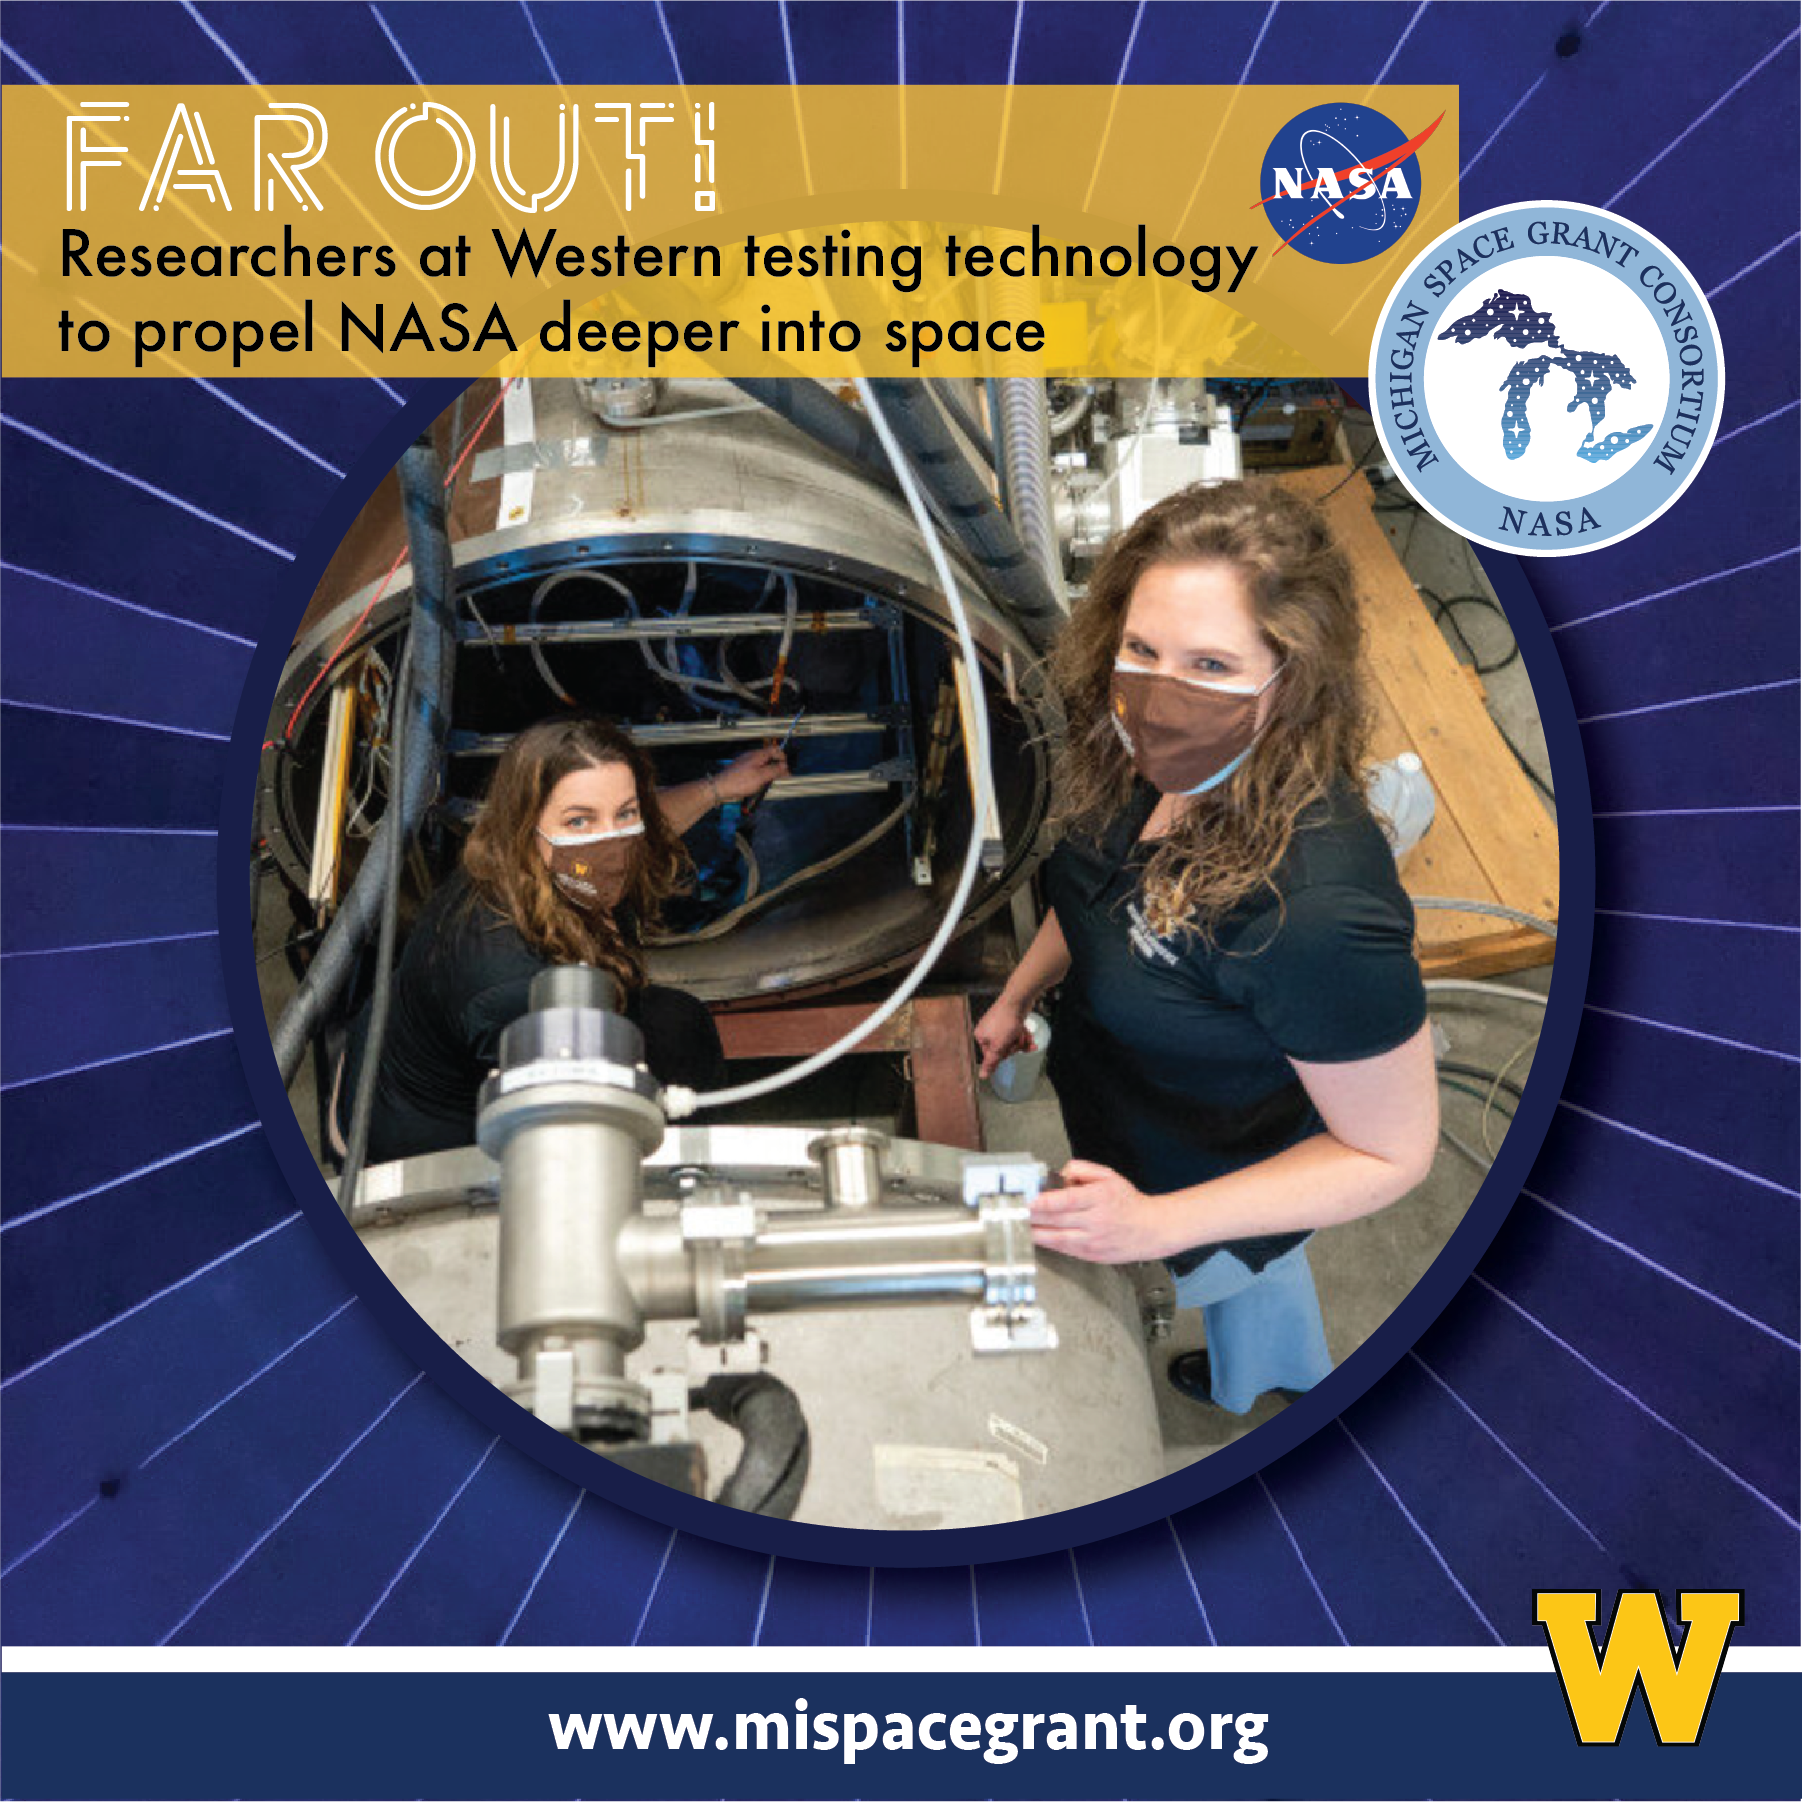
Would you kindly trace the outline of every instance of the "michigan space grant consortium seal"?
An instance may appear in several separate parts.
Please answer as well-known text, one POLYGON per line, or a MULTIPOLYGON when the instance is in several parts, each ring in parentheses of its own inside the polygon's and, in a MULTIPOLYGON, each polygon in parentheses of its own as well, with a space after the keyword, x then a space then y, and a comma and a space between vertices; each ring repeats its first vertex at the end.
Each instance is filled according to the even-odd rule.
POLYGON ((1641 530, 1671 506, 1695 477, 1716 434, 1722 399, 1722 354, 1713 314, 1689 272, 1663 244, 1624 218, 1575 203, 1537 202, 1500 207, 1463 221, 1416 257, 1385 305, 1372 346, 1371 408, 1388 461, 1410 492, 1438 519, 1476 543, 1527 555, 1568 555, 1608 545, 1641 530))

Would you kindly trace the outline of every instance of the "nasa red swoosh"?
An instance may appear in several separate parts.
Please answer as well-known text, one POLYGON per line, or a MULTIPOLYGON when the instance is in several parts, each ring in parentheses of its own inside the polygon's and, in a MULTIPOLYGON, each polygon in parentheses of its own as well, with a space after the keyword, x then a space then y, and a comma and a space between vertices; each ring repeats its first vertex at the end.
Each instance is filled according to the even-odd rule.
MULTIPOLYGON (((1374 174, 1409 157, 1433 135, 1444 116, 1443 111, 1416 137, 1375 159, 1359 162, 1344 170, 1332 172, 1332 179, 1339 181, 1360 168, 1374 174)), ((1341 196, 1340 200, 1334 202, 1289 235, 1278 248, 1277 255, 1297 238, 1330 213, 1334 212, 1351 196, 1341 196)), ((1282 196, 1272 195, 1252 202, 1253 210, 1265 206, 1282 196)), ((1324 174, 1302 186, 1318 188, 1328 177, 1324 174)))

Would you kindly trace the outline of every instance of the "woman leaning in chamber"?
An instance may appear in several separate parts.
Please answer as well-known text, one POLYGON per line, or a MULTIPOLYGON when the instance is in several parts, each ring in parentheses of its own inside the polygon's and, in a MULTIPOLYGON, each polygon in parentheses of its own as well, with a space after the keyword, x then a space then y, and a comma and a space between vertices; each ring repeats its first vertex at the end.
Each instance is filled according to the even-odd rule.
POLYGON ((1035 941, 976 1030, 985 1072, 1024 1041, 1024 1017, 1046 989, 1062 984, 1050 1066, 1074 1156, 1033 1209, 1037 1243, 1091 1262, 1166 1261, 1181 1304, 1202 1307, 1208 1349, 1173 1361, 1169 1380, 1186 1394, 1243 1413, 1267 1390, 1306 1391, 1332 1368, 1304 1241, 1310 1232, 1384 1208, 1423 1180, 1437 1137, 1437 1087, 1410 905, 1362 792, 1367 710, 1357 601, 1349 567, 1311 506, 1255 481, 1180 492, 1146 512, 1108 547, 1053 659, 1069 722, 1059 773, 1062 841, 1043 870, 1048 913, 1035 941))
MULTIPOLYGON (((759 794, 788 767, 779 749, 754 749, 703 780, 658 791, 647 758, 616 725, 578 713, 541 721, 514 737, 498 762, 456 874, 432 895, 410 935, 394 978, 390 1017, 374 1091, 369 1144, 375 1162, 473 1143, 480 1086, 496 1061, 500 1033, 527 1011, 530 982, 547 965, 581 963, 607 970, 620 981, 628 1013, 645 1035, 647 1064, 660 1082, 715 1087, 724 1067, 719 1035, 704 1004, 682 991, 646 983, 639 943, 688 870, 680 836, 719 804, 759 794)), ((334 1124, 347 1136, 368 1011, 354 1028, 337 1092, 334 1124)))

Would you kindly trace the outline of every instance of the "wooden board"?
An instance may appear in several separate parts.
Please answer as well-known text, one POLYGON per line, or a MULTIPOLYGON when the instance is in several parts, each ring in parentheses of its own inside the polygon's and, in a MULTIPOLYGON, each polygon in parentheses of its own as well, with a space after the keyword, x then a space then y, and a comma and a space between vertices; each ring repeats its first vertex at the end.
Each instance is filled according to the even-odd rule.
MULTIPOLYGON (((1373 751, 1381 759, 1411 749, 1419 755, 1436 794, 1437 808, 1433 827, 1402 863, 1402 878, 1411 894, 1496 902, 1556 920, 1560 873, 1556 826, 1486 710, 1480 681, 1460 665, 1401 567, 1371 509, 1371 490, 1361 476, 1347 482, 1345 469, 1331 467, 1268 478, 1318 503, 1353 568, 1363 598, 1376 711, 1373 751)), ((1491 917, 1422 910, 1417 919, 1422 970, 1429 976, 1485 976, 1551 962, 1555 945, 1541 933, 1491 917)))

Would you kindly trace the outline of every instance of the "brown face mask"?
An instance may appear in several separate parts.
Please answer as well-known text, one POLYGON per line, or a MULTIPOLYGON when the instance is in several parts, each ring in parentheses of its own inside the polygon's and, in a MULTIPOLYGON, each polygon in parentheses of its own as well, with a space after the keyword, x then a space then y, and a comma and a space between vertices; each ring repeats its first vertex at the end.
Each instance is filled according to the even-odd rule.
POLYGON ((539 832, 551 848, 550 869, 559 888, 574 905, 586 912, 607 912, 619 903, 628 883, 644 829, 642 822, 614 831, 591 834, 553 835, 539 832))
POLYGON ((1160 674, 1117 660, 1110 690, 1111 717, 1115 729, 1141 775, 1163 794, 1190 796, 1202 794, 1225 780, 1242 764, 1257 734, 1258 699, 1281 672, 1281 666, 1257 687, 1226 685, 1160 674))

